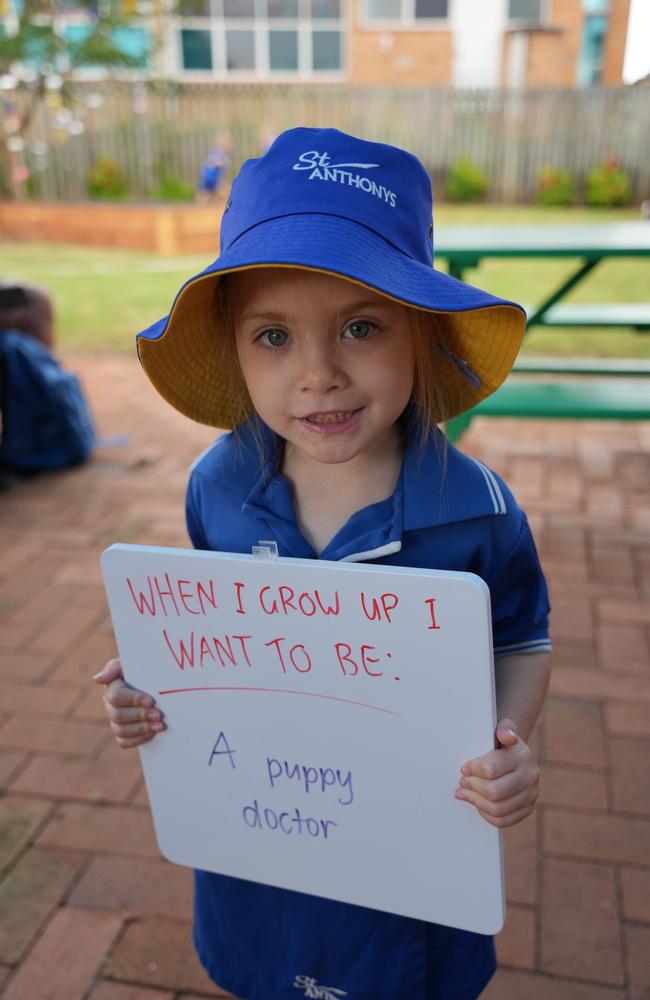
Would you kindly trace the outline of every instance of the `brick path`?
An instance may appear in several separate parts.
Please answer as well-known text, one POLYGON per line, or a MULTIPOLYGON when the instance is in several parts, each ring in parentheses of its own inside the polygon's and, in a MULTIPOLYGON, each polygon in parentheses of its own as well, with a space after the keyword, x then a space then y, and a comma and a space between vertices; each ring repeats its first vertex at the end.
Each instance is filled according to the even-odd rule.
MULTIPOLYGON (((89 678, 113 652, 97 559, 112 540, 185 545, 182 501, 188 463, 212 438, 211 430, 192 425, 160 402, 131 360, 110 358, 73 360, 85 379, 103 434, 130 434, 128 446, 100 452, 91 464, 71 472, 19 483, 0 496, 0 782, 0 997, 4 1000, 190 1000, 227 995, 211 984, 194 957, 190 936, 191 892, 189 872, 161 861, 155 844, 136 756, 115 749, 103 720, 98 692, 89 678)), ((650 427, 641 425, 524 423, 475 423, 463 446, 504 474, 530 515, 552 589, 556 657, 550 697, 536 737, 543 771, 542 798, 536 816, 505 834, 509 918, 497 944, 502 967, 484 995, 487 1000, 641 1000, 650 996, 650 667, 647 644, 650 621, 650 427)))

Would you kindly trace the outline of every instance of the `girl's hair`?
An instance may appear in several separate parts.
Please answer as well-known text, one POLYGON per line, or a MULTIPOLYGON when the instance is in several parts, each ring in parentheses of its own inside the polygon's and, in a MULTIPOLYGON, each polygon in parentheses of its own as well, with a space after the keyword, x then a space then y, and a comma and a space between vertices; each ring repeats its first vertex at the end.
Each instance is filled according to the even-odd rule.
POLYGON ((248 419, 253 412, 253 407, 239 362, 236 344, 234 321, 229 293, 229 281, 227 275, 216 282, 214 294, 214 315, 217 326, 226 332, 221 347, 223 361, 232 374, 234 393, 241 402, 241 411, 237 416, 236 427, 248 419))
MULTIPOLYGON (((436 370, 438 361, 444 359, 439 347, 443 339, 436 313, 404 305, 413 336, 415 359, 414 382, 411 403, 401 421, 403 427, 409 432, 417 435, 423 447, 435 426, 443 420, 444 402, 436 370)), ((232 310, 229 299, 229 280, 226 274, 216 284, 214 299, 214 310, 217 324, 226 333, 222 346, 223 358, 238 381, 236 394, 242 400, 241 415, 237 422, 237 427, 249 418, 254 411, 239 363, 232 310)), ((253 421, 252 430, 262 458, 264 451, 259 430, 253 421)))

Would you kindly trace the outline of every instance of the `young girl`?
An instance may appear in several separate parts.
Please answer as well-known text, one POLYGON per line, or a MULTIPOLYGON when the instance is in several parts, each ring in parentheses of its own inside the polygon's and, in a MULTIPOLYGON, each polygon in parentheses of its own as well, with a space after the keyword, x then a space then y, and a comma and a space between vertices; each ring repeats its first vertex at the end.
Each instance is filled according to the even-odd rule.
MULTIPOLYGON (((461 762, 457 796, 497 827, 508 827, 532 813, 539 775, 526 742, 541 708, 548 677, 548 596, 526 519, 500 477, 447 444, 437 424, 467 409, 498 387, 511 368, 525 328, 524 310, 433 270, 431 186, 418 159, 398 148, 354 138, 337 131, 300 128, 281 134, 262 158, 246 162, 234 184, 221 227, 221 257, 182 288, 168 317, 138 336, 139 358, 154 386, 175 407, 197 421, 236 430, 219 438, 192 468, 187 500, 187 523, 194 547, 246 553, 261 539, 275 538, 280 555, 467 571, 481 575, 491 591, 498 711, 495 747, 476 760, 461 762)), ((246 1000, 281 1000, 299 997, 348 997, 352 1000, 470 1000, 480 994, 495 968, 492 938, 325 899, 200 871, 196 873, 195 941, 201 960, 216 982, 246 1000)), ((114 735, 122 748, 140 745, 165 728, 162 715, 149 696, 126 686, 118 659, 98 673, 114 735)))

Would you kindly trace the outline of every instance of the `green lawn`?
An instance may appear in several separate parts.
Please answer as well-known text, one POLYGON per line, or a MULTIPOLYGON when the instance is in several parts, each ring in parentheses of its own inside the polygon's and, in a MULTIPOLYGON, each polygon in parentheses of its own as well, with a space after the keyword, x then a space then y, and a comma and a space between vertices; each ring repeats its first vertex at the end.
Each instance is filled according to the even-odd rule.
MULTIPOLYGON (((34 282, 49 288, 56 305, 59 343, 66 348, 96 351, 132 351, 134 334, 167 313, 181 283, 209 263, 209 255, 163 258, 150 253, 61 245, 0 243, 0 275, 6 280, 34 282)), ((578 266, 574 260, 490 260, 464 275, 467 281, 494 293, 528 303, 535 303, 578 266)), ((533 331, 526 339, 525 350, 542 354, 650 357, 650 336, 626 330, 560 329, 533 331)), ((436 213, 436 224, 532 224, 592 222, 639 218, 636 209, 600 213, 589 209, 547 210, 516 206, 442 206, 436 213)), ((631 302, 648 299, 650 269, 646 261, 631 259, 605 262, 573 293, 569 301, 598 302, 631 302)))

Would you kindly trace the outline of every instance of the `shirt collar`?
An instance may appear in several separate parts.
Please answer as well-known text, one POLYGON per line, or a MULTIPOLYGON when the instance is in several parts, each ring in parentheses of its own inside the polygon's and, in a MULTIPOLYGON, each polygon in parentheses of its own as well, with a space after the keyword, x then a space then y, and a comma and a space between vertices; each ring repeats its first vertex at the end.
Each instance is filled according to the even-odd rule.
MULTIPOLYGON (((414 433, 409 435, 399 480, 392 495, 385 500, 357 511, 341 528, 320 555, 324 560, 363 561, 400 551, 403 531, 422 529, 506 512, 505 501, 499 484, 491 471, 447 442, 441 431, 437 430, 422 443, 414 433)), ((266 521, 283 555, 314 559, 316 553, 297 527, 291 483, 278 470, 277 440, 269 428, 259 422, 258 433, 266 459, 263 470, 243 502, 242 511, 266 521)))
POLYGON ((409 437, 403 465, 404 489, 404 530, 415 530, 506 513, 506 503, 500 483, 494 473, 480 462, 461 452, 447 441, 442 431, 438 429, 423 442, 414 433, 409 437))

